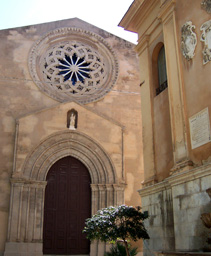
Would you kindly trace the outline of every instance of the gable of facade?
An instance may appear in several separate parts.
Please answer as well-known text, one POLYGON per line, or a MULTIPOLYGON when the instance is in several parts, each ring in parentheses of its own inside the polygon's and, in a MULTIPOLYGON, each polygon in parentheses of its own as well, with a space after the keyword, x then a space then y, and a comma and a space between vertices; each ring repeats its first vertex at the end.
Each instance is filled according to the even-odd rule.
MULTIPOLYGON (((1 193, 0 222, 2 227, 0 243, 1 255, 43 255, 43 235, 45 199, 44 194, 49 182, 48 174, 57 163, 65 164, 62 159, 68 158, 81 168, 85 168, 90 177, 89 186, 91 190, 90 208, 91 214, 104 207, 124 203, 132 205, 141 204, 137 191, 141 184, 143 173, 141 156, 142 152, 141 141, 141 120, 138 67, 135 53, 133 49, 134 45, 100 29, 77 19, 67 20, 1 31, 1 86, 2 90, 1 101, 1 127, 0 134, 2 143, 1 158, 1 193)), ((107 248, 105 244, 95 243, 90 246, 90 255, 102 255, 107 248)), ((70 169, 73 174, 76 169, 70 169)))

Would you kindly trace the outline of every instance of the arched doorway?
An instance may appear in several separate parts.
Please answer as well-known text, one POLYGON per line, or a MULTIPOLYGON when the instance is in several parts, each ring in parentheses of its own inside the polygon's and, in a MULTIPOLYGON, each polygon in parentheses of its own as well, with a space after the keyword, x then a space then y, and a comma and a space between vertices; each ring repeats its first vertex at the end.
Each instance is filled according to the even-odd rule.
POLYGON ((90 243, 82 232, 85 223, 85 219, 91 216, 91 187, 90 189, 91 179, 88 170, 84 164, 74 157, 69 156, 61 159, 52 165, 46 177, 47 183, 45 191, 43 238, 43 254, 49 254, 64 255, 89 254, 90 250, 90 243))
MULTIPOLYGON (((28 155, 26 159, 21 173, 15 171, 12 176, 11 183, 11 204, 8 228, 8 239, 5 251, 5 255, 10 255, 14 254, 14 248, 18 248, 18 252, 24 254, 26 251, 35 256, 42 256, 43 252, 44 200, 47 181, 47 176, 53 164, 62 159, 71 156, 84 164, 89 171, 91 178, 91 215, 95 214, 99 209, 113 205, 119 205, 124 203, 124 194, 125 184, 119 182, 114 164, 108 154, 100 144, 85 134, 69 129, 65 131, 55 133, 46 138, 37 145, 28 155)), ((101 255, 106 250, 105 243, 91 243, 90 250, 90 256, 101 255)))

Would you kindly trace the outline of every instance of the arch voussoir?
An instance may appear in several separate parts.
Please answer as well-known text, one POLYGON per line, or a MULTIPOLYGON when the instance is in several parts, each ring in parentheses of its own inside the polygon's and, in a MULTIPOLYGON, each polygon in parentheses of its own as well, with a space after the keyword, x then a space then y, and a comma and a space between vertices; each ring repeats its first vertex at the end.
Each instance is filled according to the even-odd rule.
POLYGON ((72 132, 68 132, 56 133, 52 135, 40 143, 29 155, 26 160, 24 165, 23 172, 23 177, 29 179, 37 179, 42 181, 46 179, 45 178, 49 169, 53 163, 62 158, 68 155, 74 156, 85 164, 90 172, 92 179, 92 183, 95 184, 99 183, 103 184, 104 183, 113 184, 117 182, 115 169, 110 158, 103 148, 92 139, 86 135, 76 132, 70 131, 72 132))

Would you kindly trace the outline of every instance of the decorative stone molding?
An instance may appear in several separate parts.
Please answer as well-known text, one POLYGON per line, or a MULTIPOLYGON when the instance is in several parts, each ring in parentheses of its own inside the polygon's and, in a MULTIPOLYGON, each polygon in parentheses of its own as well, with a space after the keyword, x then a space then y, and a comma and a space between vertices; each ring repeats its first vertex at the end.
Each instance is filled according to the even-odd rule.
POLYGON ((209 13, 211 13, 211 0, 203 0, 201 4, 202 9, 204 9, 209 13))
POLYGON ((175 164, 171 169, 170 171, 170 175, 173 175, 177 173, 192 169, 194 165, 194 163, 190 160, 186 160, 175 164))
POLYGON ((154 176, 150 177, 142 182, 142 186, 145 187, 146 187, 156 184, 158 182, 157 177, 155 174, 154 176))
POLYGON ((166 24, 166 23, 170 22, 169 21, 172 17, 175 11, 176 5, 176 0, 167 0, 169 1, 165 1, 161 4, 160 9, 160 11, 157 18, 162 19, 162 23, 166 24))
POLYGON ((140 39, 138 45, 136 45, 135 50, 138 54, 140 56, 143 52, 145 49, 149 47, 149 43, 150 37, 149 35, 146 35, 141 38, 140 39))
POLYGON ((211 20, 210 20, 206 22, 201 26, 200 30, 202 31, 201 40, 204 44, 204 47, 202 52, 203 54, 203 64, 207 64, 210 60, 211 62, 211 20))
POLYGON ((211 175, 210 174, 211 168, 211 164, 206 164, 208 165, 203 165, 198 167, 192 168, 194 169, 187 170, 183 172, 176 173, 176 174, 171 176, 167 178, 166 179, 171 186, 173 186, 181 184, 192 181, 193 180, 207 176, 211 175))
POLYGON ((211 164, 207 164, 206 166, 204 165, 195 168, 184 172, 178 173, 165 179, 164 181, 156 183, 156 184, 146 187, 143 188, 138 191, 141 197, 143 197, 148 196, 148 195, 157 193, 161 191, 166 190, 175 186, 189 182, 193 180, 202 178, 210 175, 211 168, 211 164))
POLYGON ((13 176, 14 177, 10 179, 11 184, 14 184, 15 186, 22 185, 29 187, 44 188, 45 188, 46 184, 47 186, 47 181, 32 180, 21 178, 16 178, 14 174, 13 176))
POLYGON ((191 21, 187 21, 182 27, 181 32, 182 33, 181 40, 181 48, 183 56, 188 60, 190 60, 194 57, 195 53, 195 49, 197 44, 197 39, 196 35, 194 31, 195 30, 195 26, 194 25, 193 26, 191 21))
POLYGON ((76 158, 82 162, 90 171, 91 180, 93 184, 113 184, 117 182, 116 172, 112 161, 108 155, 102 147, 87 135, 74 131, 65 130, 61 132, 55 133, 48 137, 44 140, 35 148, 29 154, 26 159, 23 167, 22 174, 23 177, 29 179, 45 181, 47 173, 49 169, 55 162, 64 157, 70 155, 76 158))
POLYGON ((116 81, 118 74, 118 63, 114 52, 109 44, 100 36, 91 32, 76 28, 61 28, 52 31, 43 36, 41 39, 34 44, 29 55, 29 68, 32 78, 38 87, 45 93, 51 97, 61 102, 72 100, 74 100, 84 104, 98 100, 105 96, 112 88, 116 81))
POLYGON ((153 194, 158 193, 162 191, 170 188, 170 187, 167 181, 163 181, 158 183, 157 183, 143 188, 139 190, 138 191, 141 197, 143 197, 153 194))

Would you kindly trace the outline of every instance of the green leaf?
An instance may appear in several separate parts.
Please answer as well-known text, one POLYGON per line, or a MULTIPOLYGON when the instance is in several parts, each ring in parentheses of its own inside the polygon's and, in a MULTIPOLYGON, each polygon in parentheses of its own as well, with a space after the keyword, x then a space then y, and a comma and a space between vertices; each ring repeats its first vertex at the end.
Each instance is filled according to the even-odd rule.
POLYGON ((90 218, 86 220, 85 225, 83 232, 86 233, 88 239, 93 240, 97 239, 106 242, 117 241, 120 237, 120 239, 125 240, 130 239, 136 241, 139 239, 149 239, 149 236, 146 229, 145 229, 143 221, 148 217, 148 212, 146 215, 146 212, 142 213, 140 207, 136 207, 121 205, 117 207, 112 206, 100 210, 94 215, 90 218))

